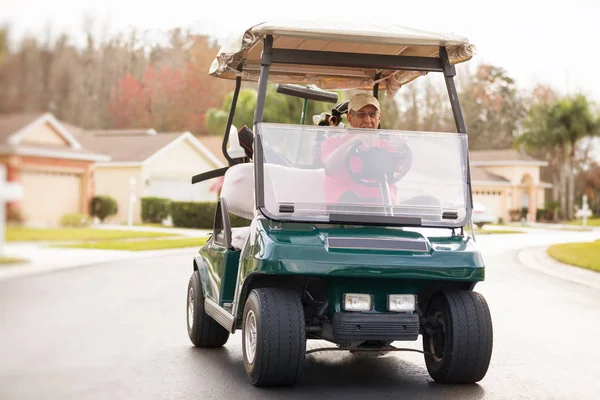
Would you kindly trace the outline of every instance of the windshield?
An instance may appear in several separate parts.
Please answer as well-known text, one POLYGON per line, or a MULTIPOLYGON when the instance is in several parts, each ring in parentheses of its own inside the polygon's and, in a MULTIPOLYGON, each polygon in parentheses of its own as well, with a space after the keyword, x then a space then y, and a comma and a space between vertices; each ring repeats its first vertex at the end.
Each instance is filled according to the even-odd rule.
POLYGON ((256 159, 259 183, 263 193, 262 210, 268 217, 280 220, 327 222, 386 223, 392 225, 455 227, 464 226, 470 217, 468 206, 467 161, 467 137, 463 134, 400 131, 258 123, 256 129, 258 142, 256 159))

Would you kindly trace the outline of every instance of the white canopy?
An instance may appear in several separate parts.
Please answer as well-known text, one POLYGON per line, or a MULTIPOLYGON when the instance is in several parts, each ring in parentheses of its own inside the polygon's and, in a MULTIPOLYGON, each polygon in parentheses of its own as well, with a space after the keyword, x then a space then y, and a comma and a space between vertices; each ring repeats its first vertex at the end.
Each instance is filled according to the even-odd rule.
MULTIPOLYGON (((263 43, 266 35, 273 35, 273 49, 314 50, 362 54, 439 57, 439 46, 446 46, 451 64, 470 60, 475 53, 475 46, 469 43, 467 38, 458 35, 427 31, 387 24, 330 22, 325 25, 317 21, 308 21, 286 22, 265 22, 250 28, 238 37, 222 47, 212 64, 209 73, 217 78, 234 79, 240 75, 244 81, 258 81, 263 43), (241 75, 237 68, 242 60, 246 60, 241 75)), ((380 72, 380 89, 388 89, 388 96, 393 96, 402 85, 426 73, 425 72, 400 70, 377 70, 370 68, 359 68, 282 64, 272 63, 269 75, 270 80, 280 83, 313 84, 325 89, 371 88, 375 82, 375 73, 380 72)))

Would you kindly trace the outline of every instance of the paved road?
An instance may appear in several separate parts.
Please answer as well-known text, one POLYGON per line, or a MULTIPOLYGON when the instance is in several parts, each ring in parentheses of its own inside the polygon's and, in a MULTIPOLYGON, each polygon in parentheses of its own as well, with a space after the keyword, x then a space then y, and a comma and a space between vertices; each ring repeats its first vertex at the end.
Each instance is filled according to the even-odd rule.
MULTIPOLYGON (((600 392, 600 347, 600 290, 592 286, 568 281, 520 264, 519 248, 566 240, 571 241, 598 238, 598 233, 551 232, 540 234, 479 236, 479 240, 487 265, 488 280, 477 287, 488 299, 492 313, 495 337, 493 358, 488 374, 478 385, 448 386, 435 384, 428 375, 421 355, 414 353, 395 353, 382 358, 355 357, 344 353, 319 353, 309 356, 301 381, 295 388, 260 389, 252 387, 247 381, 242 363, 240 334, 236 333, 222 350, 199 350, 191 346, 185 328, 185 302, 187 281, 191 271, 191 254, 114 262, 0 282, 0 399, 7 399, 276 399, 338 399, 419 399, 594 399, 600 392)), ((324 342, 309 342, 311 348, 328 344, 324 342)), ((420 342, 411 347, 420 348, 420 342)))

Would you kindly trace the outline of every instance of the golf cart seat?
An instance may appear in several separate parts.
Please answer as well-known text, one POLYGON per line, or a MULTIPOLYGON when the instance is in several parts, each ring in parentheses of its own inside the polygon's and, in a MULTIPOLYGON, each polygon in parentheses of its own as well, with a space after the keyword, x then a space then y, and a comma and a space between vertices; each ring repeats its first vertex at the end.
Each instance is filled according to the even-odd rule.
MULTIPOLYGON (((287 202, 324 202, 324 182, 325 174, 323 169, 304 169, 272 164, 265 164, 265 205, 268 210, 278 210, 277 204, 287 202), (277 187, 277 197, 273 190, 273 187, 277 187)), ((236 164, 229 168, 225 174, 221 193, 221 197, 225 198, 229 213, 251 220, 255 217, 254 168, 252 163, 236 164)), ((250 232, 250 227, 232 228, 232 246, 239 250, 243 245, 250 232)))

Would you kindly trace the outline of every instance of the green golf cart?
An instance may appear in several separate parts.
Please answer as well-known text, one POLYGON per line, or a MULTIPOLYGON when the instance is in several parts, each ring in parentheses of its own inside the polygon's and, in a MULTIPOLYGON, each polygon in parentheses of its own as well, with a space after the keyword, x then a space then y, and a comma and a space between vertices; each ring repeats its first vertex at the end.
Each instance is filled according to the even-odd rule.
MULTIPOLYGON (((195 257, 187 297, 187 330, 193 345, 203 348, 224 346, 233 332, 241 328, 244 365, 251 383, 258 386, 295 384, 301 375, 310 338, 334 343, 333 349, 361 353, 384 353, 403 350, 396 342, 417 340, 421 334, 426 367, 433 380, 443 383, 475 383, 485 376, 491 359, 493 334, 490 312, 484 297, 473 290, 477 282, 484 281, 484 264, 474 240, 471 218, 472 204, 467 136, 454 82, 455 64, 471 59, 475 48, 464 37, 380 24, 324 24, 306 23, 265 23, 252 27, 220 50, 209 72, 213 76, 237 81, 221 149, 230 166, 193 176, 192 183, 225 176, 216 211, 213 234, 195 257), (384 89, 391 98, 402 86, 423 75, 436 72, 444 75, 457 132, 425 132, 349 128, 337 123, 304 124, 305 108, 299 125, 263 122, 268 81, 277 84, 277 92, 311 101, 339 102, 336 89, 367 90, 377 98, 384 89), (339 193, 346 189, 332 182, 331 168, 325 168, 320 152, 325 142, 357 139, 366 134, 387 145, 367 148, 357 140, 335 167, 349 176, 348 190, 362 185, 377 197, 364 202, 359 195, 342 199, 332 196, 332 184, 339 193), (252 129, 231 126, 242 81, 258 81, 258 93, 252 129), (231 228, 231 214, 250 220, 248 226, 231 228)), ((331 109, 338 118, 344 109, 342 102, 331 109)))

